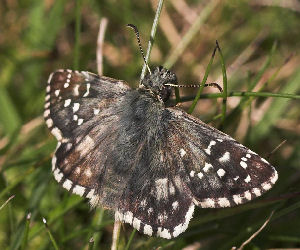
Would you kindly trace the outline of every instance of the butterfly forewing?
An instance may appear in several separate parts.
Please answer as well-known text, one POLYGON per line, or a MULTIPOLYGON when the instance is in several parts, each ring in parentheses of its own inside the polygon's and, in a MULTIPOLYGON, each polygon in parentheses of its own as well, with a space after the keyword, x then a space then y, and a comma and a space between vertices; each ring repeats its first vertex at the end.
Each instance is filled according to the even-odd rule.
POLYGON ((85 196, 91 199, 96 199, 95 195, 99 187, 99 180, 103 172, 104 158, 100 152, 104 152, 112 147, 112 143, 111 139, 115 136, 115 131, 118 120, 114 113, 114 108, 122 99, 129 87, 124 82, 106 77, 100 77, 92 73, 67 70, 58 70, 50 75, 48 82, 44 115, 46 123, 53 134, 59 142, 54 156, 52 160, 52 169, 56 180, 61 183, 64 188, 82 196, 85 196))

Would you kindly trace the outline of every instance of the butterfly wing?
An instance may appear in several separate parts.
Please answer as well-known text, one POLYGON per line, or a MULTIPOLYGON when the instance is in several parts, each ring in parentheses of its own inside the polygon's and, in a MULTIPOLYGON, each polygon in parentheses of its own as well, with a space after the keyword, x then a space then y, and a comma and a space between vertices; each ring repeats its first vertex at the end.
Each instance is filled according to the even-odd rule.
POLYGON ((174 108, 169 108, 174 118, 169 129, 178 133, 171 133, 169 140, 173 141, 179 140, 184 143, 177 145, 172 152, 172 156, 177 160, 181 178, 188 186, 192 194, 194 203, 201 207, 229 207, 245 203, 262 194, 271 188, 277 180, 278 176, 274 167, 264 159, 229 136, 191 116, 186 113, 174 108))
POLYGON ((99 179, 103 171, 103 158, 101 154, 113 147, 112 142, 117 128, 118 118, 115 112, 115 106, 117 106, 131 88, 124 82, 106 77, 102 77, 88 72, 82 72, 67 70, 58 70, 50 75, 48 82, 45 103, 44 116, 47 126, 58 141, 57 148, 52 160, 52 169, 55 179, 65 188, 77 194, 93 199, 99 187, 99 179), (94 150, 98 148, 102 149, 99 154, 94 150))
POLYGON ((154 130, 147 133, 146 140, 138 142, 141 147, 135 157, 135 168, 124 192, 115 219, 132 224, 138 230, 149 235, 155 235, 165 238, 175 237, 186 230, 189 221, 192 217, 195 205, 205 208, 229 207, 244 203, 260 195, 270 189, 277 180, 277 172, 268 162, 227 135, 176 108, 168 108, 161 111, 160 118, 156 116, 157 125, 152 124, 154 130))

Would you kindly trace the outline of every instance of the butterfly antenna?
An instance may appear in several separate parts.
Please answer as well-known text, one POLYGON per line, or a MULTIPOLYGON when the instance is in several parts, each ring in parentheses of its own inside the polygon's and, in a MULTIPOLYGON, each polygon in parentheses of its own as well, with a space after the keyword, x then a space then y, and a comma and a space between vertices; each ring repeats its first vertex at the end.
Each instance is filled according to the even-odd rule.
MULTIPOLYGON (((166 84, 165 85, 173 87, 184 88, 198 88, 202 85, 199 84, 189 85, 183 85, 169 84, 170 83, 166 84)), ((222 88, 219 84, 215 83, 208 83, 203 85, 205 86, 203 87, 212 87, 217 88, 222 94, 223 90, 222 88)))
POLYGON ((139 48, 143 58, 144 62, 147 67, 148 70, 150 74, 152 73, 146 61, 145 57, 141 44, 139 32, 136 26, 132 24, 127 24, 127 27, 129 27, 133 29, 135 33, 138 43, 139 48))

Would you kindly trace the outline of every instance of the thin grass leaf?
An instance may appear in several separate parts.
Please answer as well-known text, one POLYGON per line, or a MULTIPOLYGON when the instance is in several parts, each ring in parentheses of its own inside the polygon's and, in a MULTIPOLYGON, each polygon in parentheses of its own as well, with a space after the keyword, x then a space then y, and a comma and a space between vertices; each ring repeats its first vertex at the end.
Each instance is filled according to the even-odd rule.
POLYGON ((132 230, 132 234, 131 232, 129 239, 125 248, 125 250, 129 250, 130 248, 131 243, 137 230, 135 228, 132 230))
MULTIPOLYGON (((55 221, 60 219, 65 214, 69 211, 73 209, 80 203, 84 200, 80 197, 75 195, 73 195, 69 197, 66 204, 61 204, 63 203, 57 204, 57 205, 53 211, 52 211, 47 215, 49 219, 48 220, 48 224, 50 224, 50 225, 55 221)), ((40 234, 44 227, 38 224, 35 224, 31 229, 29 234, 29 238, 30 240, 40 234)))
POLYGON ((54 247, 55 250, 59 250, 59 248, 55 239, 52 234, 45 218, 43 218, 43 222, 45 226, 45 228, 47 232, 53 247, 54 247))
POLYGON ((94 239, 92 238, 90 238, 88 245, 88 250, 92 250, 94 247, 94 239))
POLYGON ((10 196, 0 207, 0 210, 2 210, 10 201, 11 200, 16 196, 14 195, 10 196))
MULTIPOLYGON (((258 138, 261 140, 267 136, 272 126, 280 119, 281 119, 289 104, 289 100, 288 100, 280 98, 278 99, 274 99, 270 107, 262 118, 259 123, 255 125, 256 126, 252 128, 252 136, 249 138, 252 142, 258 138)), ((282 92, 289 93, 297 93, 298 90, 299 92, 300 87, 299 83, 300 81, 300 71, 298 71, 292 79, 282 87, 280 91, 282 92)), ((293 98, 295 98, 299 99, 299 96, 293 95, 293 98)))
POLYGON ((95 212, 94 218, 93 218, 91 230, 92 229, 94 230, 96 227, 97 231, 98 232, 93 232, 93 249, 95 249, 96 250, 99 245, 99 243, 101 239, 102 235, 102 231, 100 229, 103 223, 104 214, 105 210, 102 208, 97 208, 95 212))
POLYGON ((188 46, 192 41, 194 37, 198 34, 201 29, 201 27, 204 23, 209 17, 213 11, 220 2, 219 0, 211 0, 213 1, 209 1, 199 14, 197 18, 193 24, 190 28, 186 33, 180 42, 175 49, 170 55, 167 59, 163 66, 166 68, 171 68, 176 62, 188 46))
POLYGON ((76 0, 75 13, 75 35, 74 54, 74 69, 77 70, 80 68, 79 61, 80 63, 80 39, 81 21, 81 0, 76 0))
POLYGON ((221 119, 221 123, 222 125, 225 119, 226 113, 227 95, 228 95, 227 90, 227 76, 225 63, 224 59, 223 54, 220 47, 218 43, 218 41, 216 41, 217 46, 220 57, 221 66, 222 68, 223 86, 223 97, 222 108, 221 119))
POLYGON ((23 235, 23 242, 22 240, 21 250, 23 250, 27 249, 28 236, 29 232, 29 228, 31 217, 31 213, 28 213, 26 218, 25 225, 25 229, 23 235))
POLYGON ((5 88, 1 87, 0 88, 0 129, 4 131, 5 133, 9 135, 13 135, 18 130, 21 125, 21 119, 15 106, 9 94, 5 88))
POLYGON ((214 49, 208 65, 205 72, 204 76, 200 84, 200 87, 197 93, 195 98, 192 103, 188 111, 189 114, 191 114, 194 110, 197 104, 197 103, 201 96, 201 94, 205 86, 205 84, 207 80, 213 62, 217 47, 214 48, 214 49))
MULTIPOLYGON (((146 56, 145 58, 147 63, 148 63, 150 56, 151 51, 154 43, 156 32, 159 20, 159 19, 161 12, 163 6, 164 0, 159 0, 156 11, 154 19, 152 26, 150 37, 148 44, 146 56)), ((141 82, 144 77, 146 72, 146 67, 147 69, 146 63, 144 63, 141 74, 140 79, 141 82)))
MULTIPOLYGON (((251 92, 257 84, 263 75, 264 73, 270 65, 272 59, 277 47, 277 43, 275 42, 272 47, 270 52, 263 66, 262 66, 260 70, 254 78, 250 83, 248 87, 248 91, 246 92, 251 92)), ((239 102, 239 103, 236 108, 231 111, 230 114, 227 115, 227 123, 225 120, 224 125, 226 126, 230 122, 232 123, 234 119, 238 118, 240 115, 241 111, 245 109, 246 107, 250 105, 250 104, 251 103, 247 102, 248 98, 246 95, 244 96, 243 96, 239 102)))

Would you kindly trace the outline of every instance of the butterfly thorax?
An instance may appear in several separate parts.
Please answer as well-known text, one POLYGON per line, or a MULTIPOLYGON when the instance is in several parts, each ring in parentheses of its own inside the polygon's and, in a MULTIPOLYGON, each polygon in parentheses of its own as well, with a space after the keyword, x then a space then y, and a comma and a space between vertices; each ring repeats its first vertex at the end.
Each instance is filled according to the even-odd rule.
POLYGON ((177 84, 177 78, 175 74, 167 69, 162 67, 163 66, 157 66, 152 74, 147 74, 141 83, 141 88, 145 88, 158 97, 159 101, 166 102, 169 98, 172 92, 173 87, 166 85, 169 83, 173 84, 177 84))

